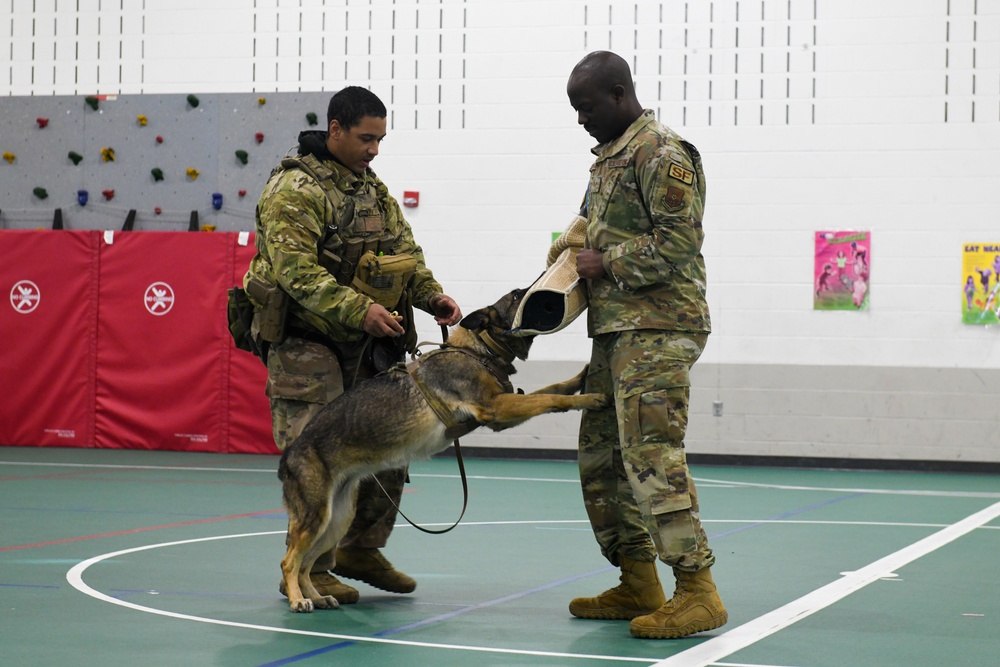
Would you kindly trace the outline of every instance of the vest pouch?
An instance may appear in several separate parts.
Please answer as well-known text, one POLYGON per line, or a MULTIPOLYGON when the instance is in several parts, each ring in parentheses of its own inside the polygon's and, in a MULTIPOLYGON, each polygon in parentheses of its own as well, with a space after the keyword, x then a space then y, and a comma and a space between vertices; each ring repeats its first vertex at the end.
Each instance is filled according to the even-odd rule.
POLYGON ((359 261, 352 284, 353 288, 389 310, 395 309, 400 303, 402 297, 417 267, 416 259, 408 254, 378 256, 373 252, 366 252, 359 261))
POLYGON ((281 343, 285 337, 285 331, 289 302, 288 295, 277 286, 270 285, 254 277, 247 283, 247 292, 253 300, 263 305, 258 314, 259 320, 259 334, 261 339, 267 342, 275 344, 281 343))
POLYGON ((251 323, 255 308, 248 298, 243 288, 237 286, 228 290, 227 309, 228 328, 233 338, 235 346, 239 349, 254 353, 259 355, 250 332, 251 323))

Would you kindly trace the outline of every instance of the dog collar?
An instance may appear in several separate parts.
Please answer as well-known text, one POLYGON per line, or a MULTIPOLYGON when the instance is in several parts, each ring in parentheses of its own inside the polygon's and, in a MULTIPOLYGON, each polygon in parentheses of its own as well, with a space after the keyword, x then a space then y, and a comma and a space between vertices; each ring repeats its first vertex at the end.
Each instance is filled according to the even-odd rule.
POLYGON ((480 332, 476 332, 476 334, 489 350, 493 354, 501 358, 504 362, 509 364, 513 362, 515 358, 515 354, 507 346, 491 337, 486 330, 480 332))

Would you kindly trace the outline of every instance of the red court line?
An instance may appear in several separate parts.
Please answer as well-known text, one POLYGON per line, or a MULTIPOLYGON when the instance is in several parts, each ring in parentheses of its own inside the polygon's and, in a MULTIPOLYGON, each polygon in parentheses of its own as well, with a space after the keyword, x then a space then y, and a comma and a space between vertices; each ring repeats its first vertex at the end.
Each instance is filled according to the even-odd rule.
POLYGON ((283 508, 279 509, 205 519, 131 529, 87 536, 76 537, 37 543, 0 547, 0 551, 9 551, 89 540, 171 528, 253 517, 268 514, 284 512, 283 508))

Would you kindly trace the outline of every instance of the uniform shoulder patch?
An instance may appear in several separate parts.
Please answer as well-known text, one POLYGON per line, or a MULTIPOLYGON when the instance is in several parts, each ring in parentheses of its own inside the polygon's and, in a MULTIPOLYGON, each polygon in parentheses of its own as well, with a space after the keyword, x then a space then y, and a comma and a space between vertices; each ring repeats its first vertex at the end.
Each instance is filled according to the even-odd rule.
POLYGON ((669 176, 688 185, 692 185, 694 180, 694 173, 690 170, 674 162, 671 162, 668 171, 669 176))
POLYGON ((682 188, 675 186, 668 186, 666 194, 663 196, 662 201, 663 207, 670 212, 675 212, 683 208, 684 204, 684 196, 685 192, 682 188))

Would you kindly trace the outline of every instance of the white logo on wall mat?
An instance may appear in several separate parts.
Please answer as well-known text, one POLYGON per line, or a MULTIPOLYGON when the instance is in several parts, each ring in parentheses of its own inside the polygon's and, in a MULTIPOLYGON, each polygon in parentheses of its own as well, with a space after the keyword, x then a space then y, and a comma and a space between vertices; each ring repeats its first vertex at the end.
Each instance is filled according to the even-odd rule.
POLYGON ((14 284, 11 290, 10 297, 11 304, 15 311, 19 313, 30 313, 36 309, 40 301, 40 291, 37 285, 33 282, 29 280, 21 280, 14 284))
POLYGON ((173 290, 167 283, 161 282, 153 282, 146 290, 144 296, 144 304, 147 310, 154 316, 161 316, 166 314, 173 308, 175 298, 173 290))

